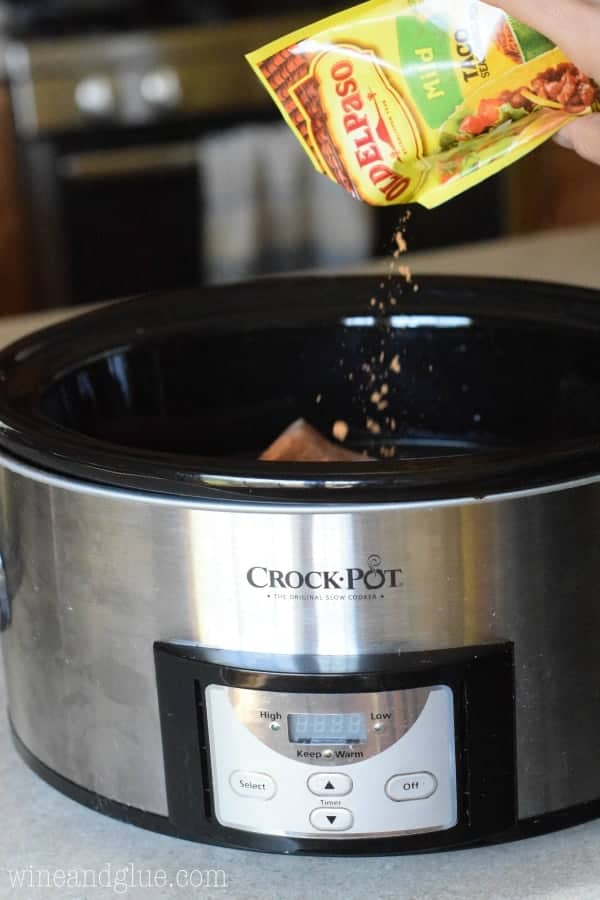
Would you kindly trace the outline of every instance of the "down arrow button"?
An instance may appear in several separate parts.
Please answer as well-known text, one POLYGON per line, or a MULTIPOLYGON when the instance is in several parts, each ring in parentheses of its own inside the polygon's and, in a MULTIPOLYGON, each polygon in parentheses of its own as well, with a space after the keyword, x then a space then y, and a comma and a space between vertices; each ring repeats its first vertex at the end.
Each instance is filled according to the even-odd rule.
POLYGON ((314 809, 310 816, 310 821, 312 826, 319 831, 343 832, 351 829, 354 823, 352 812, 346 809, 342 808, 336 810, 334 815, 325 808, 314 809))

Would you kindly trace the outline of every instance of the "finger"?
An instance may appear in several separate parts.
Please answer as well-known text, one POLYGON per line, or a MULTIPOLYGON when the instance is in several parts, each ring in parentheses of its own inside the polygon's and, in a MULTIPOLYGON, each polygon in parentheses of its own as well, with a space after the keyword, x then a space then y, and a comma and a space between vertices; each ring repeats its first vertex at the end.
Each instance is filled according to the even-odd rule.
POLYGON ((553 138, 554 142, 560 146, 565 149, 571 150, 575 149, 573 141, 565 127, 561 131, 556 134, 553 138))
POLYGON ((490 5, 498 7, 553 40, 561 50, 589 76, 600 79, 600 56, 598 49, 600 26, 600 8, 586 0, 551 0, 551 2, 539 2, 539 0, 491 0, 490 5))
POLYGON ((556 137, 556 141, 562 146, 574 150, 583 158, 600 165, 600 114, 595 114, 577 120, 564 128, 556 137))

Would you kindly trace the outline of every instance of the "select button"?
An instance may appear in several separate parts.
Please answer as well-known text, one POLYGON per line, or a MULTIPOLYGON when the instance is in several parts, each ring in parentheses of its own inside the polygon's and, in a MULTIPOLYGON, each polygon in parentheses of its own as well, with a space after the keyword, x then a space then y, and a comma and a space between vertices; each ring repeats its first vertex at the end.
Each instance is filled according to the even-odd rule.
POLYGON ((231 787, 235 793, 241 797, 252 799, 270 800, 274 797, 277 789, 275 781, 267 774, 244 770, 236 770, 231 775, 229 781, 231 787))

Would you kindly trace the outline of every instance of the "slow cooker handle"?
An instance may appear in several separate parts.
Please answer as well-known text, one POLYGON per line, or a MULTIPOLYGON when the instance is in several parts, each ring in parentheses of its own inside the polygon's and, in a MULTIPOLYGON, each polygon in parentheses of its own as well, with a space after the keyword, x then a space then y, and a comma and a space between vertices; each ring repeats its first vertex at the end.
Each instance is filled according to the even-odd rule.
POLYGON ((6 630, 10 624, 11 616, 11 605, 4 564, 0 554, 0 633, 6 630))

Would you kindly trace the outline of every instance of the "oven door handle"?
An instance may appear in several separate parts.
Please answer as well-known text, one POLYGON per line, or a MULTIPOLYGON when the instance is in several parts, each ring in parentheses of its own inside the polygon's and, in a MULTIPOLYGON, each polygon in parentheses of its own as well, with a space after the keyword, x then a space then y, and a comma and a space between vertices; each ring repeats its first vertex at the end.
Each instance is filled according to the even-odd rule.
POLYGON ((175 171, 196 166, 199 157, 198 144, 188 143, 158 145, 81 153, 63 156, 58 162, 59 175, 66 180, 85 180, 132 177, 156 172, 175 171))

